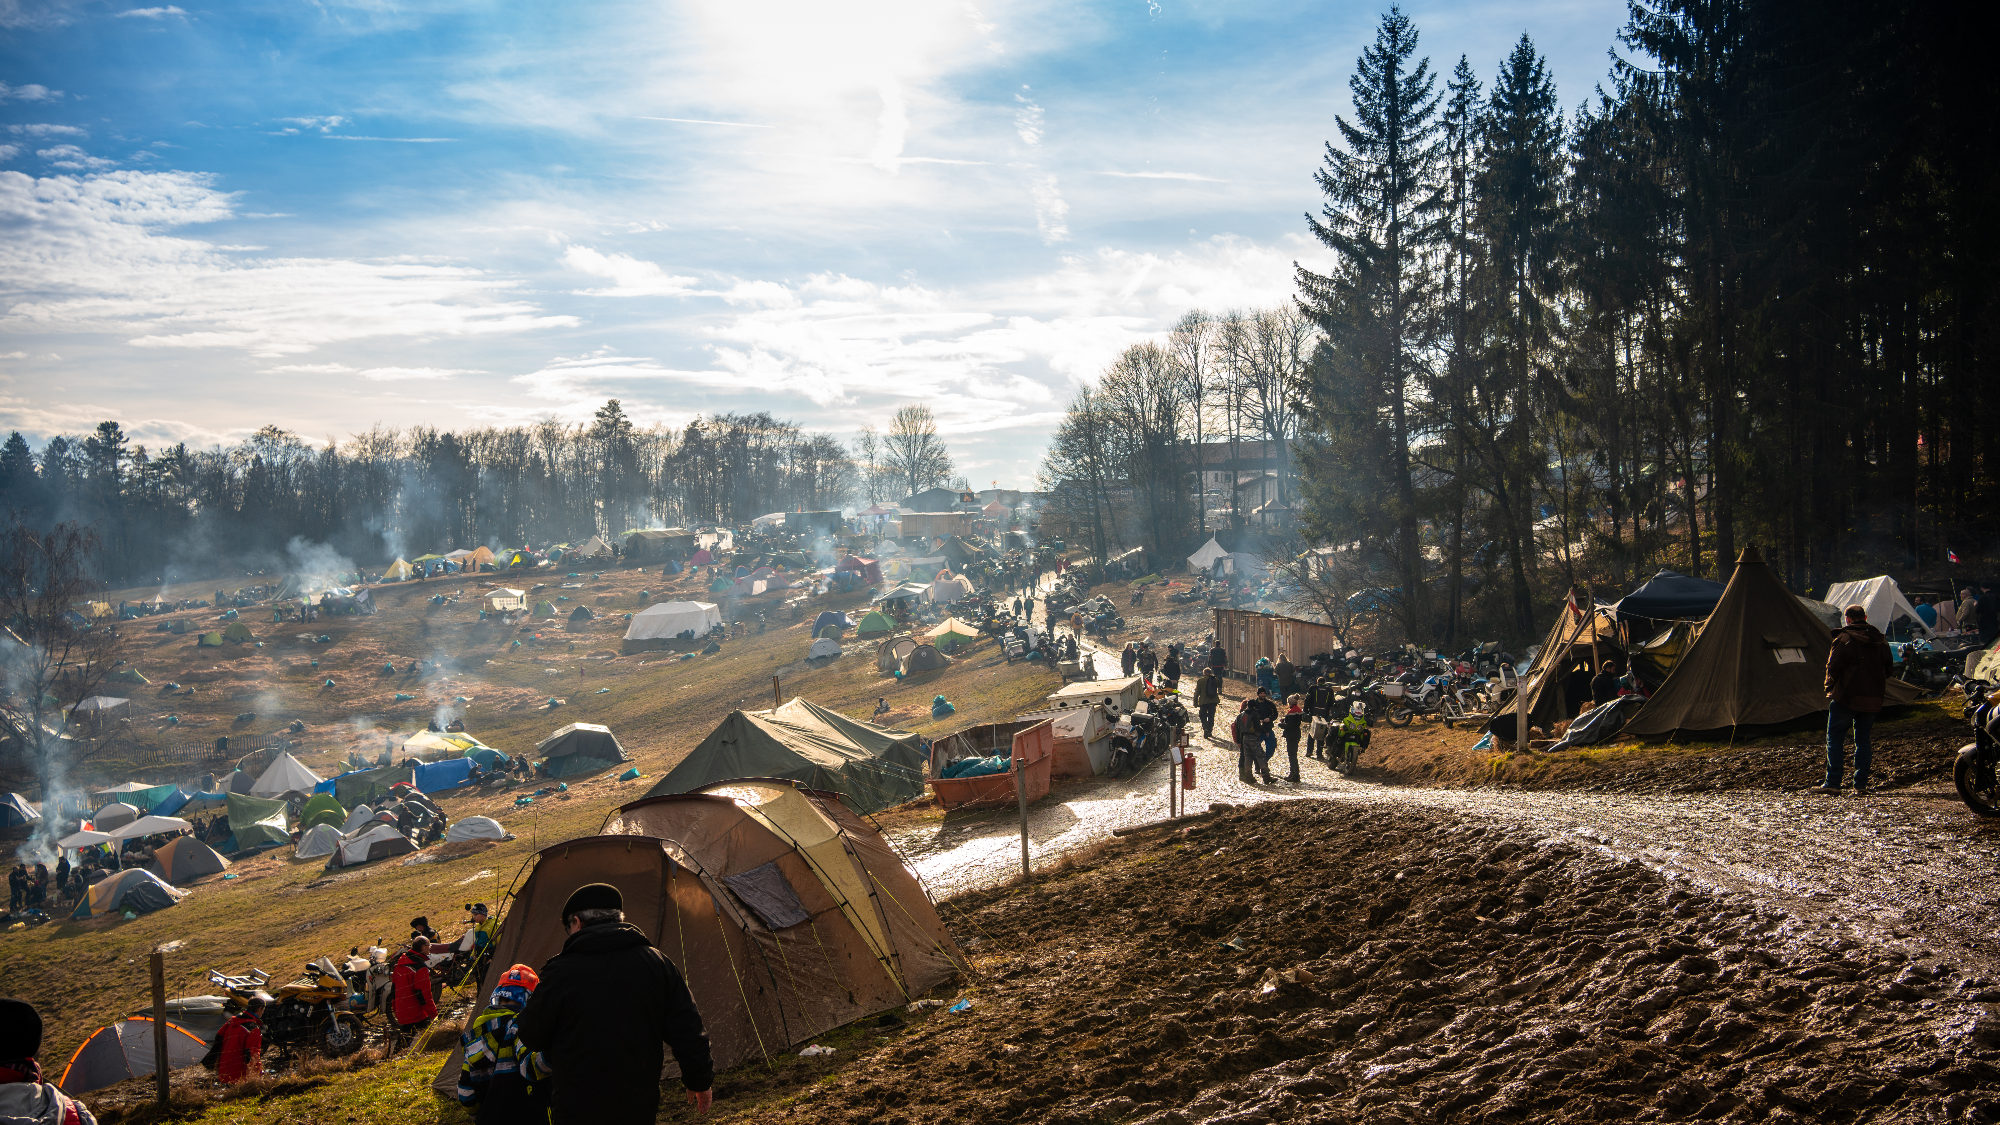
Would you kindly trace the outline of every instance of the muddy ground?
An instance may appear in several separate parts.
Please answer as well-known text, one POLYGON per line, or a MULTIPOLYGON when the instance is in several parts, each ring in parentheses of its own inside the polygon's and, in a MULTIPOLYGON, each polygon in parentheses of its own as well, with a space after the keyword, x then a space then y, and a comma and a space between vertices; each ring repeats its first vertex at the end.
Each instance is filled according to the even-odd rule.
POLYGON ((1294 800, 1231 812, 1197 826, 1148 832, 1109 846, 1097 862, 1018 888, 968 894, 946 910, 971 951, 970 1010, 889 1019, 825 1062, 795 1059, 778 1073, 738 1072, 717 1091, 727 1119, 799 1122, 1139 1122, 1156 1125, 1286 1122, 1615 1122, 1648 1120, 1957 1122, 2000 1121, 2000 986, 1915 944, 1853 942, 1735 894, 1701 890, 1584 836, 1492 822, 1444 810, 1294 800))

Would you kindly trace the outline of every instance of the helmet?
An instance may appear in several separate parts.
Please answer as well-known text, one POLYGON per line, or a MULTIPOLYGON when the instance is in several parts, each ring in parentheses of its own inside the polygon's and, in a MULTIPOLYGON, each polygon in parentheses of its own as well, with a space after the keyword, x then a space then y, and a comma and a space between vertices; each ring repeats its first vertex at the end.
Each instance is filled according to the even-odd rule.
POLYGON ((1362 702, 1355 702, 1351 708, 1351 714, 1356 717, 1366 717, 1366 705, 1362 702))
POLYGON ((501 975, 498 982, 498 987, 520 987, 532 992, 539 984, 538 974, 531 967, 521 964, 515 964, 501 975))

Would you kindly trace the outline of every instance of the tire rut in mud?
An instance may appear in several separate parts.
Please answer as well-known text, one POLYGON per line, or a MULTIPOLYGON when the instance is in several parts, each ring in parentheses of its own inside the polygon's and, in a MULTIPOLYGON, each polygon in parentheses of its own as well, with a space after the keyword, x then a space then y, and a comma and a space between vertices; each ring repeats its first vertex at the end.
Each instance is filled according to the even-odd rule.
POLYGON ((1940 963, 1858 943, 1798 940, 1783 915, 1690 888, 1579 842, 1436 811, 1298 801, 1238 811, 1203 825, 1116 845, 1098 866, 955 901, 946 913, 977 962, 970 1012, 935 1014, 823 1075, 794 1105, 758 1112, 759 1120, 830 1122, 1139 1122, 1173 1125, 1273 1122, 1984 1121, 2000 1119, 2000 990, 1940 963))

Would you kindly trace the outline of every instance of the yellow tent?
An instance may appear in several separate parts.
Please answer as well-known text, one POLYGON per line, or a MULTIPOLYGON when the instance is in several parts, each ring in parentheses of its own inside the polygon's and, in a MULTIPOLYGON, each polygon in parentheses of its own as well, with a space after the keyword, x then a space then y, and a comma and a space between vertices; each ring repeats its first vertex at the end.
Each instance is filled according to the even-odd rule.
POLYGON ((496 566, 495 555, 490 548, 482 546, 472 550, 464 560, 464 564, 468 569, 480 567, 496 566))
POLYGON ((410 580, 415 574, 415 568, 407 561, 399 557, 384 571, 383 581, 396 582, 410 580))

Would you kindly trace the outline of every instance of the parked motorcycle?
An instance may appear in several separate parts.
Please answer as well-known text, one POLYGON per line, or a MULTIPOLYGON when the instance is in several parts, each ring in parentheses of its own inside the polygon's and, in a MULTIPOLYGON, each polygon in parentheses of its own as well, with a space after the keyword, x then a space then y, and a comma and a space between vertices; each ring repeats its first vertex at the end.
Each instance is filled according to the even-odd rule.
POLYGON ((1978 815, 1988 817, 2000 816, 2000 700, 1988 699, 1993 686, 1976 681, 1967 684, 1967 702, 1964 713, 1974 733, 1974 741, 1958 750, 1953 772, 1954 784, 1962 800, 1978 815))
POLYGON ((231 976, 209 969, 207 979, 225 992, 224 1010, 231 1016, 243 1013, 253 996, 266 1000, 262 1020, 265 1046, 284 1052, 311 1051, 330 1057, 342 1057, 362 1047, 365 1027, 348 979, 331 960, 323 957, 307 964, 300 979, 268 989, 270 974, 254 968, 245 976, 231 976))

